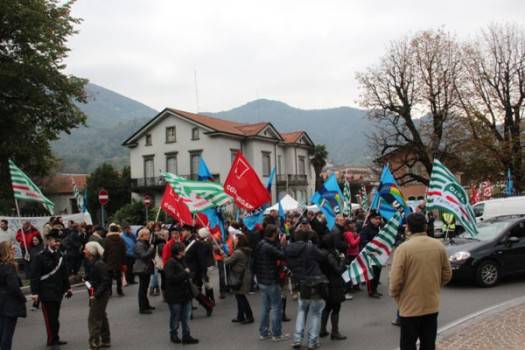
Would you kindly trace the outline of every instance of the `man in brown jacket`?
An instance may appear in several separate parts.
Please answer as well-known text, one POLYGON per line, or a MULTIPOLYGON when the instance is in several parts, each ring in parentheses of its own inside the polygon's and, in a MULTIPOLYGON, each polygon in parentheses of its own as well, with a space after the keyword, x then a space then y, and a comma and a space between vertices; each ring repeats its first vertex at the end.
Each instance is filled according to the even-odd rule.
POLYGON ((426 233, 426 220, 424 215, 420 213, 412 213, 406 219, 407 233, 410 237, 407 241, 399 246, 395 252, 390 274, 390 295, 395 298, 399 311, 401 322, 401 329, 400 350, 415 350, 418 338, 420 342, 420 350, 434 350, 437 331, 437 319, 439 308, 440 290, 451 278, 451 268, 445 248, 438 240, 428 237, 426 233))

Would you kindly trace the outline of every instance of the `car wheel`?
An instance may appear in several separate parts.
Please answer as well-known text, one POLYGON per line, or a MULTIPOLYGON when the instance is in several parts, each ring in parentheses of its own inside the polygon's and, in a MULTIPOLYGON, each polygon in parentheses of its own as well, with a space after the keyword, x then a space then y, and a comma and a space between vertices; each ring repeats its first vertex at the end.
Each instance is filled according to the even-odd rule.
POLYGON ((496 262, 490 261, 483 261, 478 267, 476 271, 476 280, 479 285, 483 287, 490 287, 494 286, 498 282, 500 275, 499 271, 499 267, 496 262))

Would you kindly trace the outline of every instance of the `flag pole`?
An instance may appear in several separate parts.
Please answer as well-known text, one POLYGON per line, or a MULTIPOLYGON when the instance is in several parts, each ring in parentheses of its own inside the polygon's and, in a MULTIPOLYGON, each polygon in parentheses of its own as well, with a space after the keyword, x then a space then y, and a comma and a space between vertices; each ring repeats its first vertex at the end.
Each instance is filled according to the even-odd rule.
POLYGON ((23 225, 19 207, 17 200, 15 196, 15 204, 17 215, 19 219, 20 223, 20 230, 24 247, 25 252, 24 257, 25 260, 28 261, 30 260, 29 255, 27 243, 25 235, 22 226, 23 228, 23 225))
POLYGON ((159 208, 156 215, 155 222, 158 222, 161 210, 161 206, 159 204, 159 208))

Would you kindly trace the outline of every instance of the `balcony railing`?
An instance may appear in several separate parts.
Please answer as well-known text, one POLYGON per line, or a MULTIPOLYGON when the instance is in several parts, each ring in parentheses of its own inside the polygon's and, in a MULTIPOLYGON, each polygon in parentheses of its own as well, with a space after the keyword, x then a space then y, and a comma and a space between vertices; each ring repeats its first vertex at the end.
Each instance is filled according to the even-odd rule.
POLYGON ((307 175, 296 175, 288 174, 286 175, 277 175, 277 185, 280 186, 303 186, 308 185, 308 182, 307 175))
MULTIPOLYGON (((164 177, 160 176, 158 177, 151 177, 131 179, 131 189, 137 189, 158 188, 162 188, 165 184, 164 177)), ((198 174, 193 174, 191 175, 177 175, 179 176, 188 179, 194 180, 198 180, 198 174)), ((215 180, 216 181, 220 181, 220 174, 212 174, 215 180)))

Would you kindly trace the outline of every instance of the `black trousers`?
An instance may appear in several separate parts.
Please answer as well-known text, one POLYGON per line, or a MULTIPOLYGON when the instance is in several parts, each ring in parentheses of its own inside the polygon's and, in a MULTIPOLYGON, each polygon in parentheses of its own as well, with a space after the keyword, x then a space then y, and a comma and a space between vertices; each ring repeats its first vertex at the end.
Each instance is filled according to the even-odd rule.
POLYGON ((139 279, 138 300, 139 306, 139 311, 146 311, 150 306, 149 300, 147 296, 151 275, 147 273, 145 274, 140 274, 138 275, 139 279))
POLYGON ((0 350, 12 350, 12 341, 16 326, 17 322, 17 317, 10 317, 0 316, 0 350))
POLYGON ((43 301, 41 302, 47 334, 47 344, 50 345, 57 343, 60 340, 59 335, 59 329, 60 327, 59 318, 61 303, 61 301, 43 301))
POLYGON ((235 296, 237 304, 237 319, 240 320, 253 320, 253 315, 251 307, 247 298, 246 295, 242 294, 235 294, 235 296))
POLYGON ((437 331, 437 321, 438 313, 437 313, 414 317, 400 317, 401 327, 400 350, 417 350, 416 344, 418 339, 420 342, 419 350, 435 350, 435 346, 437 331))
POLYGON ((133 267, 135 260, 135 258, 130 256, 126 256, 125 259, 125 264, 127 267, 125 275, 127 283, 130 284, 136 283, 135 282, 135 276, 133 273, 133 267))
POLYGON ((374 276, 370 284, 370 288, 369 292, 370 294, 378 292, 377 291, 377 289, 379 284, 381 273, 382 267, 374 265, 372 267, 373 274, 374 276))
POLYGON ((327 326, 329 317, 330 317, 332 329, 331 327, 331 333, 334 335, 339 333, 339 315, 341 307, 341 303, 331 303, 327 302, 323 310, 321 318, 321 331, 327 331, 327 326))
MULTIPOLYGON (((113 280, 116 280, 117 288, 117 292, 118 294, 122 294, 123 293, 122 288, 122 278, 121 271, 108 271, 109 274, 112 280, 112 285, 113 287, 113 280)), ((111 286, 110 295, 112 295, 112 289, 114 289, 111 286)))

